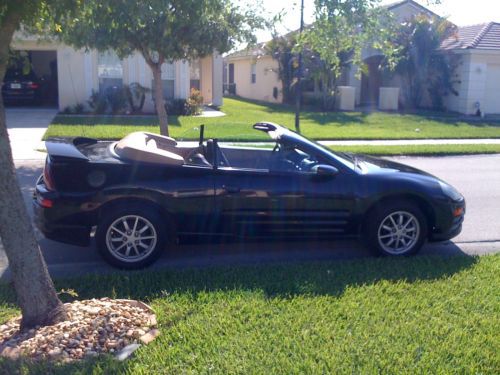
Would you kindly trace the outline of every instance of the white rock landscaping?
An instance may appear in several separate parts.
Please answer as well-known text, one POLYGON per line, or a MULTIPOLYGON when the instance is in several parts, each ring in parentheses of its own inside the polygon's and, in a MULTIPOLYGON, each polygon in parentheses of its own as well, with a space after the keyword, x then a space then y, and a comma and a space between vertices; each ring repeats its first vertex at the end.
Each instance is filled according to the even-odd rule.
POLYGON ((0 355, 14 359, 23 356, 36 360, 46 359, 68 361, 78 360, 88 356, 95 356, 105 353, 110 353, 114 355, 120 360, 127 359, 141 344, 147 344, 159 335, 159 330, 155 328, 157 324, 155 315, 149 306, 139 301, 103 298, 71 302, 64 304, 70 319, 51 326, 39 327, 20 333, 19 328, 21 317, 15 318, 0 326, 0 355))

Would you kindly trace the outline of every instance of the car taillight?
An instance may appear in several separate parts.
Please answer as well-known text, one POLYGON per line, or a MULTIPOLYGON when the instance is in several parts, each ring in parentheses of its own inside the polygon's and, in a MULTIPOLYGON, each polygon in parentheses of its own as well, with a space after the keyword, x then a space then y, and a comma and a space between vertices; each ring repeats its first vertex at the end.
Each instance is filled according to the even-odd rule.
POLYGON ((31 83, 29 86, 29 88, 34 89, 38 89, 39 87, 40 86, 36 83, 31 83))
POLYGON ((45 184, 48 190, 55 190, 55 187, 53 179, 51 172, 51 168, 50 157, 48 156, 46 160, 46 161, 43 174, 45 184))

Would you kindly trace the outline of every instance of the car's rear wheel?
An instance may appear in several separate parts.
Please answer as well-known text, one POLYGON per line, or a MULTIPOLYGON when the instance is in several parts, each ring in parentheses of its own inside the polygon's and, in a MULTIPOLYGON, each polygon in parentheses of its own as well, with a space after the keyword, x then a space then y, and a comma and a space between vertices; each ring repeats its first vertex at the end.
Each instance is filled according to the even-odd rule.
POLYGON ((378 207, 370 214, 366 228, 365 238, 369 247, 377 253, 382 255, 401 256, 412 255, 419 251, 426 239, 428 230, 427 221, 421 210, 414 203, 400 202, 378 207))
POLYGON ((145 267, 152 263, 161 255, 161 251, 165 248, 168 238, 165 223, 160 214, 152 209, 136 206, 132 207, 115 208, 103 216, 97 228, 96 235, 96 243, 101 254, 108 262, 117 267, 127 269, 137 269, 145 267))

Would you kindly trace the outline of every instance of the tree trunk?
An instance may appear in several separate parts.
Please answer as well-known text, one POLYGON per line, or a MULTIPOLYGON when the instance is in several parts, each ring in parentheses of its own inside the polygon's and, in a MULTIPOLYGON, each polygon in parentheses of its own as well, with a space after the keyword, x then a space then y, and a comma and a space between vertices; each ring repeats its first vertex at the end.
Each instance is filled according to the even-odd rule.
POLYGON ((154 87, 155 105, 160 125, 160 134, 162 135, 169 136, 168 123, 168 118, 163 95, 163 90, 161 76, 161 63, 157 63, 155 64, 151 64, 150 67, 152 70, 154 83, 154 87))
MULTIPOLYGON (((17 180, 7 130, 3 99, 0 90, 0 235, 9 263, 13 278, 14 286, 22 313, 21 329, 25 329, 40 325, 50 325, 62 320, 66 319, 66 313, 63 306, 58 297, 38 245, 35 235, 17 180)), ((0 28, 0 87, 3 82, 8 60, 8 49, 14 32, 20 24, 21 14, 8 9, 0 28)))

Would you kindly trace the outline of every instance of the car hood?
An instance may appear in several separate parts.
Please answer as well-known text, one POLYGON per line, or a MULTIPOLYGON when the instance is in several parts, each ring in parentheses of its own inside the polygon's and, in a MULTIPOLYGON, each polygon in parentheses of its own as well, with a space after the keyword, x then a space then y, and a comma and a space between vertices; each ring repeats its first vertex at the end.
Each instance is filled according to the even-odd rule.
POLYGON ((439 180, 438 178, 426 172, 416 168, 400 163, 380 158, 363 155, 356 155, 357 164, 358 170, 365 174, 376 174, 397 173, 401 173, 410 174, 415 176, 419 176, 439 180))

